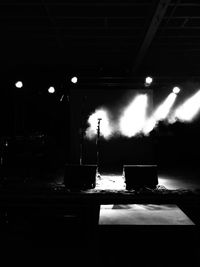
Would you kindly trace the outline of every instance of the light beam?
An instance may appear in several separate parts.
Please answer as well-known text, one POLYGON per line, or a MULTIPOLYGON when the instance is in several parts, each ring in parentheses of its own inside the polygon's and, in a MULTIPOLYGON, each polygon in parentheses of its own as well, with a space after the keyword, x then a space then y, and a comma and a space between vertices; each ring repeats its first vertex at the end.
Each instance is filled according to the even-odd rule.
POLYGON ((156 121, 160 121, 166 119, 175 101, 177 97, 177 94, 173 93, 170 93, 166 99, 164 101, 156 110, 154 114, 154 116, 156 120, 156 121))
POLYGON ((143 127, 146 120, 146 115, 148 100, 147 94, 143 94, 141 95, 137 95, 130 104, 124 111, 123 114, 120 119, 119 124, 119 129, 121 134, 128 137, 132 137, 138 134, 142 131, 143 127))
POLYGON ((188 99, 180 106, 175 110, 174 115, 173 113, 172 121, 176 121, 177 120, 184 122, 189 122, 193 120, 200 110, 200 90, 198 90, 195 94, 188 99))
POLYGON ((176 86, 176 87, 173 88, 173 93, 178 94, 180 92, 180 88, 176 86))
POLYGON ((156 126, 158 122, 166 119, 169 114, 172 107, 177 97, 177 94, 173 92, 167 96, 167 98, 163 101, 164 102, 160 104, 151 117, 147 120, 143 129, 143 133, 146 135, 150 133, 156 126))

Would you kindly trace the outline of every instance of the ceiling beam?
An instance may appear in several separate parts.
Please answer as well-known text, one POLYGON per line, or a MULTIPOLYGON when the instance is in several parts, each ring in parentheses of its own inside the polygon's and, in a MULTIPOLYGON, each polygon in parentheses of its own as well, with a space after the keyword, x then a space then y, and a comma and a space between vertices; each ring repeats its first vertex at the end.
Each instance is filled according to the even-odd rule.
POLYGON ((132 72, 135 72, 140 66, 144 58, 147 51, 150 46, 155 35, 161 22, 164 17, 166 11, 169 5, 171 0, 160 0, 157 5, 154 13, 150 23, 143 40, 138 52, 132 68, 132 72))
MULTIPOLYGON (((141 19, 145 19, 145 16, 143 15, 130 16, 119 15, 117 16, 113 15, 105 16, 106 15, 99 16, 101 15, 96 16, 91 14, 90 16, 86 14, 83 16, 66 15, 54 14, 54 17, 55 19, 72 20, 76 19, 77 20, 102 20, 106 18, 112 20, 118 19, 123 20, 131 20, 133 21, 141 19)), ((24 14, 21 13, 17 14, 1 14, 0 20, 3 20, 8 19, 6 20, 13 19, 46 19, 46 15, 45 14, 43 15, 37 14, 39 15, 24 14)), ((170 20, 185 19, 189 18, 190 19, 200 19, 200 14, 199 16, 190 14, 188 15, 172 15, 174 16, 170 18, 170 20)), ((163 20, 164 19, 167 20, 168 18, 168 16, 164 16, 163 20)))
MULTIPOLYGON (((151 4, 148 0, 145 2, 121 2, 123 3, 117 2, 100 2, 102 1, 96 2, 85 2, 85 3, 80 1, 78 2, 72 0, 67 2, 66 0, 66 2, 54 0, 55 1, 45 1, 45 5, 46 4, 49 6, 59 6, 64 7, 62 6, 67 6, 84 7, 82 6, 91 7, 91 6, 98 7, 104 6, 119 7, 129 7, 131 6, 136 7, 151 6, 151 4)), ((40 2, 30 1, 24 2, 26 1, 19 2, 21 1, 13 2, 9 2, 6 0, 0 2, 0 6, 41 6, 41 4, 40 2)), ((180 2, 179 6, 182 7, 199 7, 200 5, 200 3, 191 3, 190 0, 188 0, 188 3, 182 3, 180 2)), ((173 6, 177 4, 175 3, 171 2, 173 3, 169 3, 169 6, 173 6)))
MULTIPOLYGON (((110 7, 108 6, 115 7, 131 7, 129 6, 138 7, 150 6, 152 4, 148 2, 148 1, 144 3, 142 2, 125 2, 123 3, 115 2, 76 2, 72 0, 71 1, 71 2, 68 1, 64 2, 60 2, 56 0, 55 0, 51 2, 45 0, 45 4, 49 6, 58 6, 65 7, 63 6, 82 7, 110 7)), ((5 2, 1 2, 0 5, 1 6, 41 6, 41 3, 39 2, 33 2, 29 1, 25 2, 10 2, 10 3, 5 0, 5 2)))
POLYGON ((55 20, 51 13, 49 9, 49 7, 45 2, 44 0, 41 0, 41 2, 47 14, 47 16, 52 25, 52 27, 51 27, 53 31, 55 34, 57 44, 59 48, 63 51, 64 51, 64 44, 62 40, 60 32, 55 22, 55 20))
MULTIPOLYGON (((88 31, 97 30, 95 31, 101 30, 101 31, 105 29, 105 26, 79 26, 64 25, 60 26, 54 25, 50 28, 46 26, 47 25, 43 26, 40 24, 30 25, 27 23, 22 26, 14 25, 14 27, 11 23, 11 25, 7 24, 7 27, 4 29, 7 31, 11 30, 24 31, 29 30, 27 31, 32 31, 36 30, 40 32, 44 30, 55 29, 60 30, 64 30, 79 31, 84 30, 88 31)), ((120 30, 125 34, 120 36, 126 36, 124 31, 128 32, 127 36, 132 37, 132 33, 131 30, 135 30, 138 31, 143 29, 142 26, 126 27, 128 26, 114 26, 110 27, 108 26, 107 30, 113 31, 120 30)), ((180 25, 182 26, 169 26, 163 27, 160 29, 171 30, 199 30, 200 26, 184 26, 180 25)), ((116 32, 115 37, 119 37, 118 32, 116 32)), ((96 32, 97 36, 98 32, 96 32)))

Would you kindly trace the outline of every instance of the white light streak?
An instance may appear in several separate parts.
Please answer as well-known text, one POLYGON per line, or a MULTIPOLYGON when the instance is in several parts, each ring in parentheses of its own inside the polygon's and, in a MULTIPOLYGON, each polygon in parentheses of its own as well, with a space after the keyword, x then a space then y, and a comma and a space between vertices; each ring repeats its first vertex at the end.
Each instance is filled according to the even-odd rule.
POLYGON ((180 106, 176 109, 174 114, 172 118, 175 120, 173 121, 179 120, 183 122, 189 122, 193 120, 200 110, 200 90, 188 99, 180 106))
POLYGON ((159 106, 155 111, 152 116, 147 120, 143 129, 143 133, 146 135, 148 135, 156 126, 158 122, 166 119, 169 114, 172 107, 176 99, 177 95, 178 94, 172 93, 170 93, 166 99, 165 99, 163 103, 159 105, 159 106))
POLYGON ((154 114, 154 119, 155 117, 156 121, 160 121, 166 119, 176 99, 177 95, 174 93, 170 93, 166 99, 164 101, 157 109, 154 114))
POLYGON ((120 119, 119 124, 119 129, 121 134, 128 137, 132 137, 141 132, 144 126, 144 124, 146 120, 146 113, 148 101, 148 98, 146 94, 142 94, 144 95, 137 95, 128 107, 124 110, 123 114, 120 119))

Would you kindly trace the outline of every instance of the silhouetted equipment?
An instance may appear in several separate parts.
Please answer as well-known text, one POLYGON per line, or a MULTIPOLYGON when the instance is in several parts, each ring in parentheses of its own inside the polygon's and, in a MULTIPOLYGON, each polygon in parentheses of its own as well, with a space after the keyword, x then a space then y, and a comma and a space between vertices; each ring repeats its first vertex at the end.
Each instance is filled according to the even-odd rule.
POLYGON ((125 177, 126 189, 137 189, 141 188, 146 187, 153 189, 155 188, 158 183, 157 166, 158 165, 124 165, 123 168, 124 175, 125 177))
POLYGON ((67 189, 75 189, 79 190, 84 189, 90 189, 95 188, 96 184, 96 173, 97 165, 86 165, 70 164, 66 164, 65 168, 64 183, 67 189))
POLYGON ((33 133, 32 135, 7 137, 1 139, 0 142, 0 177, 6 178, 8 180, 22 180, 30 178, 34 178, 43 179, 47 176, 47 173, 52 173, 56 168, 59 163, 60 157, 57 152, 55 143, 53 139, 41 133, 33 133), (55 157, 55 153, 57 153, 57 157, 55 157))
POLYGON ((96 141, 97 149, 97 172, 99 172, 99 165, 100 161, 99 163, 99 157, 100 143, 100 121, 103 119, 99 118, 98 117, 97 132, 97 137, 96 141))

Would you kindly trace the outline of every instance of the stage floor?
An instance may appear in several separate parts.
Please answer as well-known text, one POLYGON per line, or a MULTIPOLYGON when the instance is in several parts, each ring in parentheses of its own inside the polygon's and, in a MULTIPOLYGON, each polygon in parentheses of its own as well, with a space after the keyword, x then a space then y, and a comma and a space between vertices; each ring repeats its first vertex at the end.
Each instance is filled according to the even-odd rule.
POLYGON ((101 205, 100 208, 99 221, 99 225, 194 225, 191 219, 176 205, 158 205, 148 204, 144 205, 134 204, 126 204, 124 205, 117 204, 113 205, 101 205))
MULTIPOLYGON (((166 189, 173 190, 179 189, 190 190, 195 190, 200 189, 200 168, 192 166, 180 166, 163 168, 161 169, 158 165, 158 182, 160 186, 164 186, 166 189)), ((14 176, 10 177, 1 177, 0 182, 0 186, 8 185, 23 186, 23 184, 30 187, 37 188, 53 186, 64 186, 64 168, 60 168, 53 172, 49 173, 48 171, 39 177, 35 177, 34 174, 27 177, 14 176)), ((101 179, 97 178, 96 183, 96 189, 107 190, 125 190, 125 181, 122 176, 122 172, 115 172, 107 170, 101 173, 101 179)))
POLYGON ((95 189, 78 192, 71 192, 66 189, 63 183, 64 179, 64 170, 60 169, 56 172, 39 179, 34 177, 23 180, 13 178, 4 180, 1 185, 1 204, 3 215, 1 233, 2 238, 0 244, 7 249, 26 248, 38 247, 51 249, 57 247, 56 255, 60 255, 60 248, 66 260, 71 254, 74 261, 80 255, 85 258, 85 264, 91 261, 93 266, 115 266, 120 262, 120 266, 134 266, 136 259, 145 262, 135 266, 181 266, 186 262, 188 266, 199 266, 199 260, 196 264, 195 256, 199 255, 200 249, 198 244, 200 219, 199 210, 199 192, 197 198, 190 195, 182 195, 175 189, 194 190, 200 189, 200 171, 196 168, 180 168, 158 169, 158 177, 159 185, 176 192, 170 195, 147 192, 137 193, 126 191, 124 179, 120 173, 104 172, 97 181, 95 189), (104 213, 104 221, 102 221, 102 211, 101 209, 99 224, 95 223, 99 206, 106 205, 116 206, 111 212, 115 214, 115 222, 112 221, 114 217, 110 216, 110 210, 108 216, 104 213), (128 216, 122 216, 125 210, 126 205, 131 205, 128 216), (179 196, 183 200, 180 205, 179 196), (110 226, 107 219, 111 220, 110 226), (153 202, 145 200, 157 200, 153 202))
POLYGON ((158 170, 158 178, 159 184, 160 184, 171 190, 180 189, 186 189, 191 190, 200 189, 200 169, 198 168, 187 166, 189 167, 171 168, 162 170, 158 170))
MULTIPOLYGON (((187 190, 195 190, 200 189, 200 170, 192 168, 176 169, 177 168, 173 169, 163 170, 158 170, 158 185, 163 186, 167 189, 172 190, 182 189, 187 190)), ((101 178, 97 178, 96 185, 95 189, 108 190, 125 190, 126 186, 124 177, 119 173, 102 173, 101 178)))

